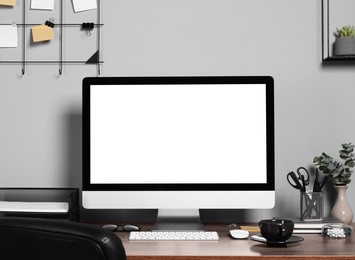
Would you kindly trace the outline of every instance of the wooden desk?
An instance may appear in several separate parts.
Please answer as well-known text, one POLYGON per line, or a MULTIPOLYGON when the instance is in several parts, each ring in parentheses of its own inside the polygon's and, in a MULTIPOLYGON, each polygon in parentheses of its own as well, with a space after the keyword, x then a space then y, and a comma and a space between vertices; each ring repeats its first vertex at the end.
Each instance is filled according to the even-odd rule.
MULTIPOLYGON (((220 237, 220 241, 210 241, 206 242, 196 241, 178 241, 174 242, 170 241, 162 241, 158 242, 150 241, 144 242, 128 241, 128 232, 117 232, 117 234, 122 240, 129 260, 173 260, 177 259, 184 260, 190 259, 194 260, 219 259, 231 260, 236 259, 256 259, 261 257, 264 260, 283 258, 295 260, 302 259, 320 259, 324 260, 335 259, 355 259, 355 234, 345 239, 332 239, 323 237, 319 234, 296 234, 304 238, 303 242, 287 245, 287 247, 270 247, 265 244, 249 240, 236 240, 231 238, 228 231, 229 229, 228 225, 218 224, 220 225, 207 225, 208 229, 218 231, 220 237)), ((150 226, 143 226, 143 230, 148 230, 150 226)))

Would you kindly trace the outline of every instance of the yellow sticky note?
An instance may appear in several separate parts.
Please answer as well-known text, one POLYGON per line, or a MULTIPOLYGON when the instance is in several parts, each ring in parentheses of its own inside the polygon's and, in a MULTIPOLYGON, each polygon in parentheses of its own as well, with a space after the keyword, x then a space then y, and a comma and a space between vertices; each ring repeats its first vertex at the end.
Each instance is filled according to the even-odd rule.
POLYGON ((46 25, 42 24, 43 25, 40 25, 32 27, 32 34, 33 42, 37 42, 53 40, 54 38, 54 29, 46 25))
POLYGON ((16 0, 0 0, 0 5, 15 6, 16 4, 16 0))

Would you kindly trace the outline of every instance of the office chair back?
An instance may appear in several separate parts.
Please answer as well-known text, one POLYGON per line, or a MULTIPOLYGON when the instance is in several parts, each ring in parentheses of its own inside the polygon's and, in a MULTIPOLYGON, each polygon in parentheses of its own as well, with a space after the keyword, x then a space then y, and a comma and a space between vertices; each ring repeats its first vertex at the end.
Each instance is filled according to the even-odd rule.
POLYGON ((124 248, 121 241, 113 232, 91 225, 74 222, 33 218, 5 217, 0 217, 0 258, 3 260, 25 260, 23 259, 43 260, 125 260, 126 256, 124 248))

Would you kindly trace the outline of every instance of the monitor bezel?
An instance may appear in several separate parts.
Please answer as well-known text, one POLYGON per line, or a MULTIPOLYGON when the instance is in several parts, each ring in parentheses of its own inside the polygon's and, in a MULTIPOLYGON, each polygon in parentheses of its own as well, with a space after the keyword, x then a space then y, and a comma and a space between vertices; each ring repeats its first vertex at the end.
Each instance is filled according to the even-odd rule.
POLYGON ((196 77, 192 76, 188 77, 182 77, 88 77, 83 79, 82 86, 83 126, 82 125, 83 138, 83 142, 82 146, 83 150, 83 172, 82 177, 83 191, 239 191, 275 191, 274 140, 274 81, 272 77, 268 76, 208 76, 196 77), (266 88, 266 100, 267 144, 267 174, 266 183, 221 183, 215 184, 193 183, 162 183, 120 184, 111 184, 105 183, 101 184, 89 182, 91 178, 90 165, 91 154, 90 151, 90 101, 91 85, 149 85, 152 84, 176 85, 183 84, 265 84, 266 88))

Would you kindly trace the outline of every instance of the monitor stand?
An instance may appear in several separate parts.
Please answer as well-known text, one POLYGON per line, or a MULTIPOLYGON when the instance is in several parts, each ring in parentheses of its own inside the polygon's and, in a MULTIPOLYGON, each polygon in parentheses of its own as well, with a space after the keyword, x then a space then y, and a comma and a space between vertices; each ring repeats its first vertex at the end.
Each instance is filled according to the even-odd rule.
POLYGON ((199 209, 158 209, 157 220, 152 229, 154 231, 205 231, 206 229, 202 223, 200 218, 199 209))

